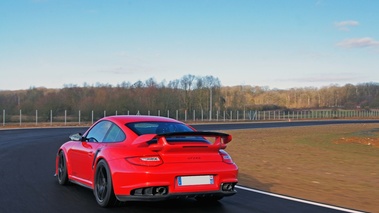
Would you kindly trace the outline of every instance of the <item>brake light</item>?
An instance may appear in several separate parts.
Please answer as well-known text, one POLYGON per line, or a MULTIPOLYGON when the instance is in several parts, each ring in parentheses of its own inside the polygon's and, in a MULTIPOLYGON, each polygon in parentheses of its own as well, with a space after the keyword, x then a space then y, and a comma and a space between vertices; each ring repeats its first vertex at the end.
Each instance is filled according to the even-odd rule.
POLYGON ((222 158, 223 162, 230 164, 233 164, 233 161, 230 155, 224 150, 219 150, 219 152, 222 158))
POLYGON ((132 164, 140 166, 146 166, 150 167, 153 166, 157 166, 163 164, 163 162, 159 156, 140 156, 138 157, 132 157, 126 158, 127 161, 132 164))

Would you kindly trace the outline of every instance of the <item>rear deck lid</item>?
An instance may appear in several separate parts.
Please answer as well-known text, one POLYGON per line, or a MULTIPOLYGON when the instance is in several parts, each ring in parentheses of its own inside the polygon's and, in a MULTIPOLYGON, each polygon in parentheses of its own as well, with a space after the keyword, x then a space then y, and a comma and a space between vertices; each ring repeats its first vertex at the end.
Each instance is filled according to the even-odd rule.
POLYGON ((135 146, 147 148, 160 155, 165 163, 182 163, 205 162, 222 162, 222 157, 220 154, 220 150, 226 148, 226 144, 230 142, 232 138, 229 134, 214 132, 171 132, 173 133, 155 134, 148 134, 139 136, 131 145, 135 146))

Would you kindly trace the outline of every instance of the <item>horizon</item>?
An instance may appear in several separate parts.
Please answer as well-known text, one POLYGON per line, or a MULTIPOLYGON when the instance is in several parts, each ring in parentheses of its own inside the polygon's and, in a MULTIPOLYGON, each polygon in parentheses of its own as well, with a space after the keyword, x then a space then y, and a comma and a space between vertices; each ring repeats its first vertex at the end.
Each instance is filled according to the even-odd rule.
MULTIPOLYGON (((113 88, 122 87, 121 83, 128 83, 130 87, 139 81, 135 82, 121 82, 115 85, 104 83, 98 82, 94 84, 89 84, 85 82, 80 85, 76 84, 63 84, 63 86, 59 88, 55 88, 40 86, 39 87, 31 86, 28 88, 22 89, 8 90, 4 90, 0 89, 0 92, 24 91, 35 89, 56 90, 60 90, 66 88, 95 88, 108 87, 113 88)), ((222 81, 221 84, 221 88, 230 87, 242 87, 240 86, 246 87, 244 86, 251 87, 257 87, 264 88, 270 91, 279 90, 285 91, 293 89, 315 89, 319 90, 324 88, 335 87, 343 87, 349 85, 358 86, 366 84, 370 84, 379 85, 379 82, 375 82, 371 81, 372 82, 362 82, 354 84, 350 83, 347 83, 342 85, 334 84, 326 85, 318 87, 307 86, 303 87, 295 87, 282 89, 280 88, 270 88, 269 86, 249 85, 222 85, 222 81)), ((166 80, 164 80, 160 82, 155 82, 158 88, 163 84, 164 86, 168 86, 166 80)), ((150 79, 145 79, 143 80, 138 80, 145 84, 144 85, 143 87, 146 87, 145 82, 150 79)))
POLYGON ((0 1, 0 47, 0 91, 24 90, 41 87, 59 89, 68 84, 79 85, 108 84, 114 86, 123 82, 131 82, 144 81, 151 78, 158 82, 176 80, 189 73, 196 76, 213 76, 218 78, 223 86, 257 86, 275 89, 305 88, 309 87, 320 88, 332 85, 360 84, 379 81, 379 29, 375 27, 379 25, 378 1, 332 1, 316 0, 298 1, 294 0, 282 1, 277 0, 265 1, 209 1, 205 0, 177 1, 148 0, 144 1, 128 0, 120 1, 26 0, 21 1, 0 1))

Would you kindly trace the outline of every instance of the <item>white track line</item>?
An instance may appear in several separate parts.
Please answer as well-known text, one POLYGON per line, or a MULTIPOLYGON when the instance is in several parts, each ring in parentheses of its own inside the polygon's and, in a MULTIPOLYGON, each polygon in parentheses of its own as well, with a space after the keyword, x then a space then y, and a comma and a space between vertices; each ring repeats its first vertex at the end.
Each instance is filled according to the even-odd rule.
POLYGON ((340 207, 324 204, 310 201, 297 198, 291 197, 286 196, 272 193, 267 192, 258 190, 237 185, 236 188, 244 190, 262 194, 266 195, 280 198, 289 200, 303 203, 313 205, 327 208, 336 210, 343 211, 351 213, 364 213, 364 212, 340 207))

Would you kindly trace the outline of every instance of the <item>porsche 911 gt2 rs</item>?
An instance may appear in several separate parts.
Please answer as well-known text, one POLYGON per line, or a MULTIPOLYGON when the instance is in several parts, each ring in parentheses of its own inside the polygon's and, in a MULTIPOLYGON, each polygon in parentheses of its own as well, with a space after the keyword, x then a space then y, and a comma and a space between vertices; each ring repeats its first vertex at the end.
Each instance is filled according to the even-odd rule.
POLYGON ((231 139, 231 135, 218 132, 205 132, 197 131, 192 127, 182 122, 170 118, 151 116, 109 116, 101 119, 95 123, 83 134, 77 133, 70 136, 70 140, 62 145, 57 152, 56 161, 56 174, 59 184, 64 185, 70 182, 92 189, 98 204, 103 207, 112 206, 119 202, 138 200, 150 201, 177 198, 194 198, 198 200, 215 201, 227 196, 235 195, 238 169, 228 153, 224 150, 231 139))

